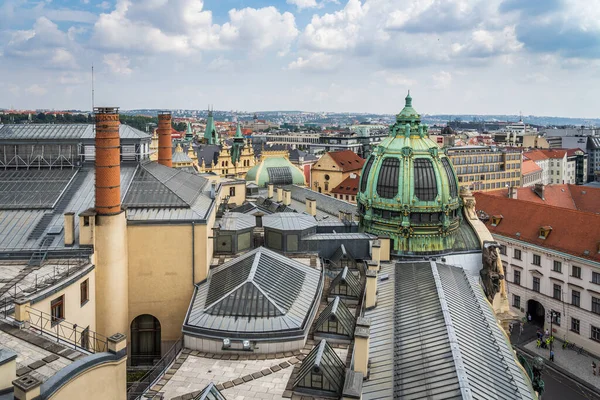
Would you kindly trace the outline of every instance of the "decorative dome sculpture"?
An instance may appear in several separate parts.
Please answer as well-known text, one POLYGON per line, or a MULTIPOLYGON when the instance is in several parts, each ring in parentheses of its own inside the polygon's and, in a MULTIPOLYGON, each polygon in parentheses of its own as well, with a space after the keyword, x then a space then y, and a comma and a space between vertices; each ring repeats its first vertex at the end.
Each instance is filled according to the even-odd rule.
POLYGON ((459 229, 461 221, 460 203, 457 177, 450 160, 428 136, 427 125, 421 124, 421 118, 412 106, 412 99, 409 91, 404 108, 396 117, 396 121, 389 129, 389 136, 380 143, 363 167, 357 199, 361 219, 360 223, 363 230, 372 234, 389 236, 392 240, 395 252, 406 254, 428 254, 439 253, 452 248, 454 244, 453 233, 459 229))

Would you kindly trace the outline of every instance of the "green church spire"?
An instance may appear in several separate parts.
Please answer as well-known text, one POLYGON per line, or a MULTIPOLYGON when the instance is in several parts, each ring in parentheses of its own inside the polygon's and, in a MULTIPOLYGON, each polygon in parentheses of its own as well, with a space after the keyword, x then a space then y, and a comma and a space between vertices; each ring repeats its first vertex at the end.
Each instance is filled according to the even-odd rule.
POLYGON ((218 144, 218 136, 215 125, 212 110, 209 110, 208 113, 207 122, 205 131, 204 138, 207 144, 218 144))
POLYGON ((231 159, 234 164, 240 159, 243 147, 244 147, 244 138, 241 130, 241 126, 239 122, 237 123, 236 132, 234 138, 234 140, 231 151, 231 159))

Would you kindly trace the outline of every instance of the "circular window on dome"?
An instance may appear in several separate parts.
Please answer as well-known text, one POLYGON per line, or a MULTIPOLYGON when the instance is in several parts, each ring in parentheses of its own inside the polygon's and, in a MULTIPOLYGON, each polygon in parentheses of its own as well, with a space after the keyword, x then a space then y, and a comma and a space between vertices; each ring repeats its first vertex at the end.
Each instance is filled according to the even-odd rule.
POLYGON ((327 174, 325 174, 324 177, 325 180, 330 180, 330 176, 327 174))

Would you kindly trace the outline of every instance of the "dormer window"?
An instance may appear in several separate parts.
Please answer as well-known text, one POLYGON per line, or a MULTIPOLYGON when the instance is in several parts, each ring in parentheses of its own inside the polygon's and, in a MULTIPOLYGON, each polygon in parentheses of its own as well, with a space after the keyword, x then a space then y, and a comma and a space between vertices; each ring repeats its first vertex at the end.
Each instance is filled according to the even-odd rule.
POLYGON ((552 230, 552 227, 550 226, 541 226, 539 230, 539 238, 542 239, 546 239, 549 235, 552 230))
POLYGON ((498 226, 503 218, 503 216, 501 215, 493 215, 491 218, 491 225, 494 226, 498 226))

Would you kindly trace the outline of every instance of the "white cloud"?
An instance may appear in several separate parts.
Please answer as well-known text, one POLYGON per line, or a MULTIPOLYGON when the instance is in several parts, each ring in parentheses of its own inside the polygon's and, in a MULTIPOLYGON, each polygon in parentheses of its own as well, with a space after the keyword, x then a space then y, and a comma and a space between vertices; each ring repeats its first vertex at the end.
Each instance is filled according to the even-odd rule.
POLYGON ((311 21, 306 27, 301 37, 301 44, 306 48, 317 51, 341 51, 353 49, 356 45, 359 37, 359 33, 363 19, 368 11, 368 4, 363 5, 359 0, 349 0, 344 9, 338 11, 333 13, 328 13, 322 16, 314 15, 311 21))
POLYGON ((396 72, 392 72, 386 70, 376 71, 375 76, 379 79, 383 79, 388 85, 395 86, 412 86, 417 84, 417 81, 413 79, 407 78, 404 74, 396 72))
POLYGON ((292 70, 298 70, 316 72, 322 72, 335 70, 338 66, 340 62, 340 57, 330 55, 320 52, 311 54, 305 58, 303 57, 299 57, 288 65, 287 69, 292 70))
POLYGON ((59 68, 74 69, 78 67, 77 63, 74 56, 65 48, 59 48, 55 50, 50 62, 53 66, 59 68))
POLYGON ((282 14, 274 7, 267 7, 259 9, 247 8, 240 10, 233 9, 229 11, 230 22, 225 23, 221 28, 220 37, 221 43, 233 47, 244 47, 254 50, 265 50, 271 48, 278 49, 287 49, 292 41, 298 36, 298 32, 293 14, 286 12, 282 14))
POLYGON ((156 0, 152 2, 135 2, 128 0, 119 0, 115 10, 109 13, 101 14, 94 27, 94 41, 102 47, 117 51, 125 50, 140 53, 164 53, 189 54, 204 50, 242 49, 246 51, 271 50, 286 51, 298 34, 293 14, 287 12, 281 13, 274 7, 233 9, 228 12, 229 20, 221 26, 213 23, 212 12, 203 10, 203 0, 178 0, 171 2, 164 0, 156 0))
POLYGON ((475 57, 488 57, 502 54, 515 53, 522 49, 523 44, 518 41, 515 34, 515 26, 509 26, 500 31, 490 31, 482 29, 478 29, 472 32, 470 37, 463 44, 457 43, 453 44, 452 49, 453 53, 457 55, 463 55, 475 57))
POLYGON ((68 34, 60 30, 56 24, 45 17, 40 17, 35 22, 31 30, 21 30, 13 32, 9 41, 4 50, 8 57, 20 59, 28 59, 40 62, 42 66, 51 68, 72 69, 79 68, 72 51, 76 44, 68 34))
POLYGON ((308 8, 321 8, 322 4, 318 4, 316 0, 286 0, 287 5, 288 4, 294 5, 299 9, 297 10, 302 10, 308 8))
POLYGON ((38 96, 42 96, 46 94, 47 93, 47 89, 37 84, 33 84, 25 89, 26 92, 32 95, 38 96))
POLYGON ((97 5, 97 7, 103 10, 107 10, 111 8, 111 4, 107 1, 102 1, 101 3, 97 5))
POLYGON ((128 57, 115 53, 105 54, 103 58, 103 63, 106 64, 111 72, 116 75, 129 75, 132 73, 132 69, 129 67, 130 61, 128 57))
POLYGON ((441 90, 446 89, 451 85, 452 81, 453 78, 451 73, 446 71, 440 71, 439 73, 432 75, 433 84, 433 88, 441 90))
POLYGON ((210 71, 223 72, 228 71, 232 71, 234 66, 233 62, 231 60, 227 59, 222 56, 219 56, 211 61, 206 68, 210 71))

